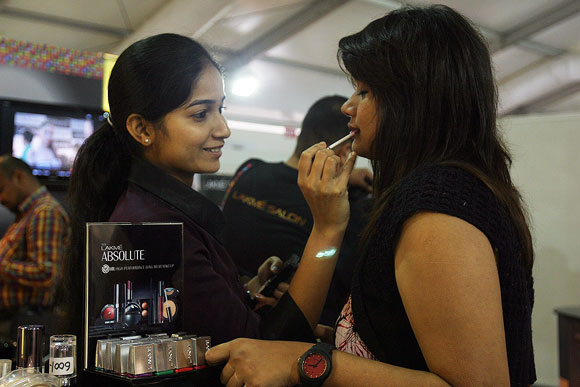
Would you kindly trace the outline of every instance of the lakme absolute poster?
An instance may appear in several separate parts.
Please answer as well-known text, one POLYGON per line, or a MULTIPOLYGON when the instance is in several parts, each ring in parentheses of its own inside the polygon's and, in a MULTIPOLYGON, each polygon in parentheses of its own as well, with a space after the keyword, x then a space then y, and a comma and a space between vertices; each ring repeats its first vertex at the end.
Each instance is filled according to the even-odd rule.
POLYGON ((103 223, 87 223, 86 231, 85 332, 85 367, 92 362, 86 358, 93 352, 97 339, 114 335, 156 333, 163 332, 170 333, 180 331, 182 323, 181 302, 180 294, 183 290, 183 223, 121 223, 105 222, 103 223))

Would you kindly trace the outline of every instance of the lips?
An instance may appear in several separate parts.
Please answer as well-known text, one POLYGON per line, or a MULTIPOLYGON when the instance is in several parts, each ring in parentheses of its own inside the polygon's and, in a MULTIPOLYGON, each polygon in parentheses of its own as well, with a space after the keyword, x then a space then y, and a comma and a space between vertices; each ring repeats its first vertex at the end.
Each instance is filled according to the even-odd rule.
POLYGON ((224 145, 219 145, 221 146, 213 147, 203 148, 204 151, 207 151, 211 153, 219 153, 221 150, 223 146, 224 145))

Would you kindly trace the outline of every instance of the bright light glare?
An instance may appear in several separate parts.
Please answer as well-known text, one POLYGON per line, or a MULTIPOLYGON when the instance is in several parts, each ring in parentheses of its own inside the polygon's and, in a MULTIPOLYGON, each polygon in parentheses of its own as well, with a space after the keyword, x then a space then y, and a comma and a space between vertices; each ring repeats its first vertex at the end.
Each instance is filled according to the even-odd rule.
POLYGON ((246 97, 250 95, 255 92, 258 87, 258 81, 253 77, 246 76, 248 77, 243 77, 239 78, 234 81, 232 89, 232 93, 239 96, 246 97))
POLYGON ((284 135, 286 132, 286 128, 283 126, 277 125, 263 124, 247 122, 232 120, 228 119, 228 125, 231 129, 248 131, 268 133, 284 135))
POLYGON ((334 256, 337 250, 336 248, 330 248, 330 249, 318 252, 315 256, 318 258, 328 258, 334 256))

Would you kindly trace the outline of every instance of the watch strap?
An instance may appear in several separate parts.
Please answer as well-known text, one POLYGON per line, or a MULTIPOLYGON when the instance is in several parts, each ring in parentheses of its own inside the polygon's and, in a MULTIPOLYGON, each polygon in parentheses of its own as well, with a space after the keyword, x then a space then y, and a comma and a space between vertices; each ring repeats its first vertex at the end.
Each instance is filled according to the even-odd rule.
POLYGON ((314 351, 312 352, 318 351, 322 352, 326 354, 331 358, 332 356, 332 351, 338 349, 332 344, 331 344, 324 342, 320 342, 315 344, 310 348, 310 351, 314 351))

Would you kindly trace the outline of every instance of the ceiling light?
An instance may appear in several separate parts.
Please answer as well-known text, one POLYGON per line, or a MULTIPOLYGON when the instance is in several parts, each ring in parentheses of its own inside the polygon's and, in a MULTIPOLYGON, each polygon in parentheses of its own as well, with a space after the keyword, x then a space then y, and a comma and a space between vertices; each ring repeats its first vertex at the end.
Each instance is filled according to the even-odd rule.
POLYGON ((232 89, 232 93, 235 95, 245 97, 250 96, 258 87, 258 81, 254 77, 248 76, 244 76, 246 77, 241 77, 236 79, 233 83, 232 89))

